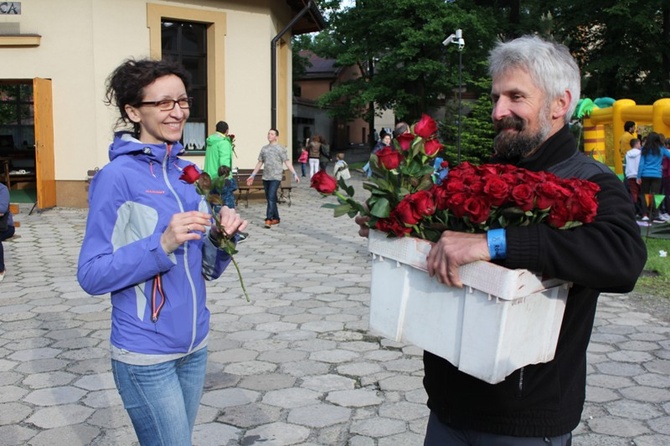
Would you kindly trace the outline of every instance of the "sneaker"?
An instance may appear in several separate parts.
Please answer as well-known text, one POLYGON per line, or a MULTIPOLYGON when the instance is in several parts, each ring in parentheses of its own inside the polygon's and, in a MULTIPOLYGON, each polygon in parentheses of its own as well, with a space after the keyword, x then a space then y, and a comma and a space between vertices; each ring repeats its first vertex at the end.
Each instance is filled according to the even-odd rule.
POLYGON ((268 219, 266 219, 264 225, 265 228, 270 228, 272 224, 272 221, 268 219))
POLYGON ((277 219, 273 219, 272 221, 271 219, 271 225, 278 225, 280 222, 281 221, 277 219))
POLYGON ((250 234, 242 232, 238 232, 237 243, 241 243, 247 240, 250 234))
POLYGON ((659 217, 660 219, 666 222, 670 221, 670 215, 666 213, 661 213, 659 217))
POLYGON ((641 220, 645 222, 648 222, 649 221, 649 217, 647 216, 643 216, 641 220))

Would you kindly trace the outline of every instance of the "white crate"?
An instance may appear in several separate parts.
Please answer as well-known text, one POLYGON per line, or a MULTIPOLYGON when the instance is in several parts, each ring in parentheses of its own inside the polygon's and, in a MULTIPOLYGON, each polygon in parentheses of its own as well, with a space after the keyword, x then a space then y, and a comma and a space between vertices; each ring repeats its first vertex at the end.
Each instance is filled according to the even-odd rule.
POLYGON ((431 246, 427 241, 408 237, 391 239, 376 231, 370 231, 369 250, 373 254, 370 313, 370 328, 388 338, 413 344, 446 359, 462 371, 489 383, 498 383, 515 370, 527 365, 550 361, 554 355, 570 284, 556 280, 544 280, 527 270, 510 270, 489 262, 477 262, 461 267, 459 271, 464 288, 447 287, 426 274, 426 258, 431 246))

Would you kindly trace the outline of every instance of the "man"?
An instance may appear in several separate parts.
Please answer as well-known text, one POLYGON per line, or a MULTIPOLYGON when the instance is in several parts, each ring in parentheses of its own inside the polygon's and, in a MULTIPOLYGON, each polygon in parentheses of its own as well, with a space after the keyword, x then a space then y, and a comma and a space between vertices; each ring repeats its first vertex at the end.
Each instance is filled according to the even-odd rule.
POLYGON ((567 124, 580 96, 580 72, 565 46, 527 36, 495 46, 489 57, 492 86, 495 162, 510 163, 534 171, 549 171, 566 178, 579 177, 599 184, 598 209, 594 222, 568 230, 558 230, 544 224, 491 230, 486 235, 445 231, 429 253, 427 260, 429 273, 447 285, 462 287, 458 267, 479 260, 493 260, 505 267, 526 269, 574 283, 569 293, 554 359, 546 363, 527 366, 515 371, 502 382, 492 385, 464 373, 447 361, 428 352, 424 352, 425 386, 431 411, 424 446, 506 445, 523 446, 571 446, 571 431, 579 424, 585 398, 586 370, 586 354, 600 292, 627 292, 632 290, 646 260, 646 250, 633 215, 633 207, 622 183, 609 168, 581 154, 567 124))
POLYGON ((233 147, 231 138, 228 136, 229 126, 225 121, 219 121, 216 125, 216 132, 208 137, 206 141, 206 149, 204 167, 204 171, 208 173, 214 183, 218 175, 219 167, 223 165, 228 166, 232 173, 232 167, 233 147))
POLYGON ((636 127, 636 123, 632 121, 626 121, 624 124, 624 132, 621 137, 619 142, 619 146, 620 154, 622 162, 624 162, 626 153, 629 151, 631 147, 630 143, 631 139, 635 138, 636 127))
POLYGON ((263 166, 263 177, 264 191, 267 202, 266 218, 264 224, 265 228, 269 228, 280 223, 280 219, 277 204, 277 192, 282 179, 284 165, 292 173, 296 182, 299 183, 300 179, 290 162, 285 148, 278 144, 278 139, 279 131, 276 129, 269 129, 267 137, 269 144, 262 147, 258 158, 258 162, 247 181, 247 185, 251 186, 255 176, 263 166))

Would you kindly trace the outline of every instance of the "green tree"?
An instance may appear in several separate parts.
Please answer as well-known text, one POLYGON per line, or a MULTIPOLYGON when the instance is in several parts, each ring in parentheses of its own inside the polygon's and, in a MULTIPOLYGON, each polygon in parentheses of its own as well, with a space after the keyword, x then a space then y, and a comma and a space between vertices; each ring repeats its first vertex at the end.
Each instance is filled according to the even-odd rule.
POLYGON ((438 0, 357 0, 356 6, 339 10, 335 8, 329 18, 330 27, 315 38, 314 49, 319 56, 335 58, 340 66, 358 66, 362 76, 337 84, 319 103, 330 108, 332 115, 345 119, 361 117, 371 120, 373 116, 370 105, 374 103, 378 109, 393 109, 398 119, 413 121, 423 113, 443 105, 445 100, 458 85, 458 57, 456 48, 443 47, 442 41, 457 28, 463 29, 467 42, 462 54, 464 61, 471 61, 463 71, 463 85, 474 75, 479 78, 482 68, 481 62, 491 44, 496 22, 491 15, 480 15, 476 9, 465 10, 455 3, 438 0))

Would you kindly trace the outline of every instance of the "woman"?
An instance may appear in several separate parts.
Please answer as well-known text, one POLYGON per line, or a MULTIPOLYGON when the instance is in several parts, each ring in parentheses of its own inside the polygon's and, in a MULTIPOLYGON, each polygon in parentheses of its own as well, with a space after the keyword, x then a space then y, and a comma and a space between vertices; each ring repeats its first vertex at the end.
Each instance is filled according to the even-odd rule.
POLYGON ((667 148, 663 147, 663 142, 661 137, 658 133, 652 132, 647 137, 644 146, 642 147, 640 160, 637 177, 637 181, 641 186, 641 194, 642 221, 648 221, 657 217, 657 212, 654 195, 660 195, 662 175, 662 161, 664 157, 670 158, 670 152, 667 148), (651 193, 651 216, 647 200, 647 196, 651 193))
MULTIPOLYGON (((190 445, 206 371, 209 312, 205 304, 205 281, 218 278, 230 261, 230 256, 215 243, 221 235, 215 226, 210 227, 211 216, 207 211, 207 206, 193 185, 182 179, 184 169, 193 164, 177 157, 185 150, 179 142, 190 111, 191 100, 188 96, 189 76, 182 66, 171 62, 146 60, 128 60, 118 67, 107 80, 106 102, 117 107, 120 114, 117 124, 132 126, 132 131, 117 131, 109 151, 111 162, 97 173, 90 185, 88 220, 78 266, 78 280, 84 290, 93 295, 111 293, 112 309, 111 345, 112 371, 118 390, 131 419, 141 445, 190 445)), ((219 213, 222 225, 228 234, 235 234, 248 225, 232 210, 224 206, 219 213)))

